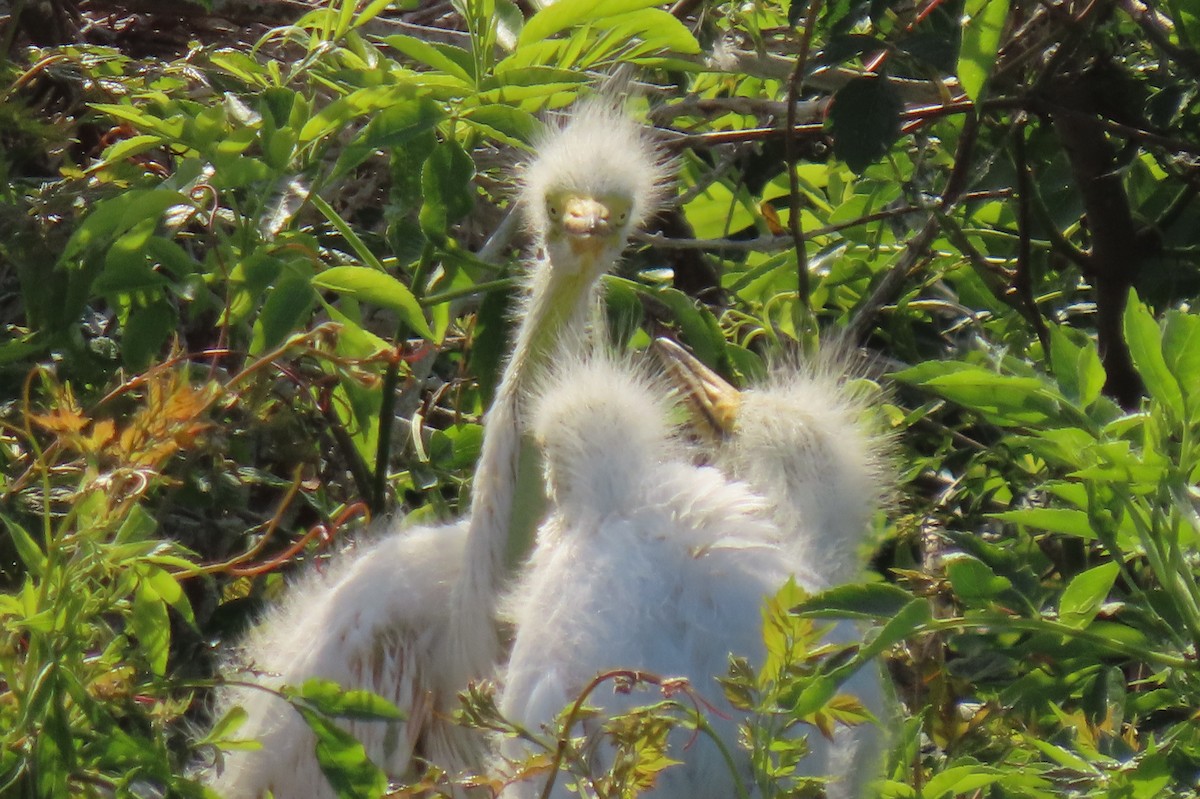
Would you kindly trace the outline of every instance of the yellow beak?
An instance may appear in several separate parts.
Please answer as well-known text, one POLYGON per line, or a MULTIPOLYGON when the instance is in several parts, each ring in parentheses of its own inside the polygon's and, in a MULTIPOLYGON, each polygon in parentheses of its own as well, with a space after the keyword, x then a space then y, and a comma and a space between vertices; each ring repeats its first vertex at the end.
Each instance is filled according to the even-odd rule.
POLYGON ((615 231, 612 224, 610 209, 604 204, 588 197, 571 197, 564 202, 562 224, 563 229, 567 234, 573 252, 578 256, 589 255, 595 256, 609 243, 615 231))
POLYGON ((714 438, 726 437, 733 432, 740 407, 741 395, 739 391, 675 342, 665 338, 656 338, 652 346, 691 414, 693 422, 700 431, 714 438))

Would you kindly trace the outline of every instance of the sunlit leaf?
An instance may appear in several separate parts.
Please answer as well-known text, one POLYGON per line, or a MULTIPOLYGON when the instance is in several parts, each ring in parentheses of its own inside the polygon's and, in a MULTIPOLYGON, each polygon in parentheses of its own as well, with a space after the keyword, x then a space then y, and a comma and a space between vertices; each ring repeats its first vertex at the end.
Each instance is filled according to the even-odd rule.
POLYGON ((962 28, 962 41, 957 67, 957 73, 964 92, 974 101, 980 100, 983 87, 995 63, 1003 29, 1008 14, 1009 0, 967 0, 964 10, 965 18, 962 28))
POLYGON ((1064 591, 1059 606, 1059 620, 1066 625, 1082 629, 1088 626, 1106 599, 1119 573, 1119 565, 1113 561, 1092 568, 1079 574, 1073 578, 1064 591))
POLYGON ((316 737, 316 756, 322 771, 340 799, 369 799, 382 796, 388 785, 386 774, 371 761, 361 743, 317 712, 307 707, 301 706, 297 708, 316 737))
POLYGON ((1179 383, 1168 367, 1163 355, 1161 334, 1157 323, 1146 306, 1140 300, 1132 290, 1124 313, 1124 330, 1134 364, 1151 396, 1166 407, 1177 421, 1185 418, 1182 393, 1179 383))
POLYGON ((312 278, 312 285, 318 288, 330 290, 357 300, 393 310, 398 314, 413 331, 426 338, 432 339, 433 335, 426 322, 420 305, 407 287, 391 275, 367 267, 353 266, 338 266, 325 270, 312 278))

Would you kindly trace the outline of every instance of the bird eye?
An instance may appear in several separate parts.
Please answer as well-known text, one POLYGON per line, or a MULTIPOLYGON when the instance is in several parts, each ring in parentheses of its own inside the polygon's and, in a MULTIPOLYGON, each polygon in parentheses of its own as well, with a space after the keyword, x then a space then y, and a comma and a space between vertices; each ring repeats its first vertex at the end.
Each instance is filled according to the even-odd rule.
POLYGON ((557 206, 549 206, 548 211, 549 215, 553 218, 557 218, 559 215, 559 210, 557 206))

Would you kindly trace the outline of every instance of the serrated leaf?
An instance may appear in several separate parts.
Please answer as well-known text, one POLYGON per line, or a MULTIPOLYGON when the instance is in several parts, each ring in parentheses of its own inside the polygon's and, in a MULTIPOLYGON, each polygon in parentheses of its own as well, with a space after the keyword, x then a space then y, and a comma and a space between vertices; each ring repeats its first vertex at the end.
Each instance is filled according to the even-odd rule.
POLYGON ((858 174, 884 156, 900 134, 900 115, 903 109, 903 103, 898 93, 885 78, 865 77, 853 79, 834 94, 833 103, 828 115, 830 127, 834 140, 834 154, 858 174))
POLYGON ((433 340, 433 334, 426 321, 419 303, 407 287, 391 275, 371 268, 358 266, 339 266, 325 270, 312 278, 312 285, 321 289, 327 289, 357 300, 395 311, 413 331, 427 339, 433 340))

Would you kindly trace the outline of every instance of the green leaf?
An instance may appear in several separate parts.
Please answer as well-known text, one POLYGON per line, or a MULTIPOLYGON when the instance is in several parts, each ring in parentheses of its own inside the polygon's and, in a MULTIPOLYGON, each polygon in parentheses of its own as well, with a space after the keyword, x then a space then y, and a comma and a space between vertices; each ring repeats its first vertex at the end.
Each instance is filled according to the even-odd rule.
POLYGON ((472 183, 474 175, 474 162, 455 140, 447 140, 437 147, 423 165, 421 183, 425 199, 418 215, 422 231, 433 241, 441 241, 445 239, 450 226, 467 215, 473 207, 475 194, 472 183))
POLYGON ((134 504, 123 520, 115 536, 114 543, 121 544, 146 541, 157 527, 157 520, 140 504, 134 504))
POLYGON ((375 151, 388 148, 401 148, 413 140, 431 131, 446 115, 441 105, 428 98, 400 101, 376 113, 369 122, 340 153, 330 179, 343 175, 363 162, 375 151))
POLYGON ((324 271, 313 277, 312 285, 320 289, 327 289, 357 300, 393 310, 416 333, 427 339, 433 340, 433 334, 429 328, 419 304, 408 288, 395 278, 390 275, 368 267, 354 266, 337 266, 324 271))
POLYGON ((527 21, 517 40, 517 48, 540 42, 567 28, 629 12, 659 6, 658 0, 561 0, 542 9, 527 21))
POLYGON ((136 372, 144 369, 151 359, 162 351, 164 345, 174 331, 177 319, 174 308, 167 303, 156 302, 148 306, 132 309, 125 327, 122 342, 122 358, 126 366, 136 372))
POLYGON ((44 575, 46 558, 41 549, 33 539, 23 527, 5 515, 0 517, 8 531, 14 547, 25 566, 32 575, 40 577, 44 575))
POLYGON ((466 88, 472 86, 474 81, 470 73, 459 64, 457 59, 445 51, 451 46, 432 44, 404 34, 385 37, 384 41, 391 47, 413 59, 421 62, 434 69, 461 80, 466 88))
POLYGON ((885 78, 865 77, 851 80, 834 94, 833 103, 828 115, 830 127, 834 140, 834 153, 856 173, 860 173, 883 156, 900 135, 900 115, 903 109, 903 102, 895 89, 885 78))
POLYGON ((789 710, 792 715, 802 718, 808 716, 824 707, 836 694, 838 683, 835 679, 827 676, 815 679, 802 690, 789 710))
POLYGON ((310 313, 316 299, 309 279, 293 274, 288 274, 277 283, 268 294, 254 326, 250 348, 250 354, 257 355, 272 349, 280 344, 292 333, 300 328, 310 313))
POLYGON ((964 10, 967 20, 963 24, 962 41, 957 66, 957 75, 965 93, 977 103, 981 98, 981 92, 994 65, 1009 7, 1009 0, 967 0, 964 10))
POLYGON ((140 580, 135 589, 129 623, 154 674, 161 676, 165 674, 170 642, 170 627, 166 604, 153 585, 148 581, 140 580))
POLYGON ((362 689, 345 690, 334 681, 316 678, 305 681, 298 689, 285 689, 284 693, 291 700, 297 699, 324 715, 371 720, 403 720, 406 716, 400 709, 380 696, 362 689))
MULTIPOLYGON (((194 746, 198 747, 202 745, 217 743, 225 744, 230 735, 236 732, 238 728, 242 726, 249 716, 248 712, 240 706, 234 706, 227 711, 210 729, 208 733, 201 739, 195 742, 194 746)), ((261 744, 256 743, 255 748, 261 748, 261 744)))
POLYGON ((364 115, 380 112, 411 99, 414 89, 411 84, 402 83, 382 86, 371 86, 357 90, 332 102, 309 119, 302 127, 299 136, 299 143, 307 143, 345 129, 350 122, 364 115))
POLYGON ((1166 313, 1162 339, 1162 349, 1165 362, 1170 372, 1178 382, 1189 406, 1189 421, 1194 421, 1200 412, 1200 316, 1175 310, 1166 313))
POLYGON ((988 565, 973 557, 962 555, 951 558, 945 565, 946 573, 957 596, 965 603, 969 605, 985 604, 989 600, 996 598, 1002 592, 1011 587, 1011 583, 1007 578, 997 575, 988 565))
POLYGON ((1094 344, 1086 335, 1062 326, 1051 327, 1051 361, 1056 381, 1065 398, 1082 408, 1086 408, 1099 397, 1106 377, 1098 352, 1094 344))
POLYGON ((479 129, 488 135, 512 146, 523 146, 533 141, 539 128, 535 117, 527 112, 503 104, 493 104, 467 110, 462 117, 462 121, 479 129))
POLYGON ((871 637, 865 643, 856 656, 852 665, 867 661, 909 636, 932 618, 932 611, 929 601, 923 598, 914 598, 898 612, 871 637))
POLYGON ((188 202, 184 196, 176 192, 163 189, 134 189, 98 204, 96 208, 76 229, 67 243, 60 260, 70 265, 91 248, 105 247, 115 237, 124 233, 140 223, 150 220, 152 229, 166 209, 173 205, 188 202))
POLYGON ((978 366, 957 362, 929 361, 894 374, 895 379, 924 387, 963 406, 981 412, 992 422, 1002 425, 1040 425, 1057 416, 1059 408, 1056 394, 1050 385, 1039 378, 1003 375, 978 366))
POLYGON ((1135 292, 1131 290, 1124 314, 1124 331, 1133 362, 1151 397, 1163 405, 1176 421, 1185 419, 1182 392, 1179 384, 1168 367, 1163 354, 1162 341, 1159 327, 1149 310, 1138 298, 1135 292))
POLYGON ((154 593, 178 613, 190 626, 195 627, 195 621, 194 614, 189 601, 175 576, 160 568, 142 564, 139 568, 141 578, 154 593))
POLYGON ((1007 776, 1005 771, 981 765, 951 767, 935 775, 925 784, 922 795, 926 799, 939 799, 944 796, 956 796, 973 793, 1002 780, 1007 776))
POLYGON ((121 139, 105 150, 102 161, 88 168, 88 173, 94 173, 104 168, 160 146, 165 142, 162 136, 141 134, 125 139, 121 139))
POLYGON ((990 514, 989 517, 1009 523, 1023 525, 1042 530, 1064 534, 1088 540, 1095 539, 1095 534, 1085 511, 1059 508, 1022 508, 1014 510, 990 514))
POLYGON ((352 736, 312 709, 302 705, 296 707, 316 737, 316 754, 319 765, 340 799, 358 799, 380 797, 388 789, 387 775, 369 759, 363 746, 352 736))
POLYGON ((1077 629, 1087 628, 1105 601, 1119 573, 1119 565, 1114 562, 1109 562, 1083 572, 1074 577, 1064 591, 1059 606, 1059 622, 1077 629))
POLYGON ((809 617, 864 618, 892 619, 915 599, 910 593, 896 586, 886 583, 871 583, 867 584, 849 584, 829 589, 807 599, 791 610, 796 613, 809 617))

